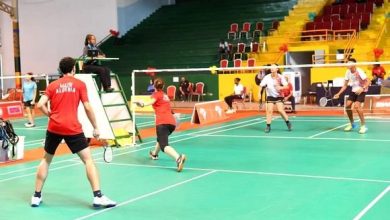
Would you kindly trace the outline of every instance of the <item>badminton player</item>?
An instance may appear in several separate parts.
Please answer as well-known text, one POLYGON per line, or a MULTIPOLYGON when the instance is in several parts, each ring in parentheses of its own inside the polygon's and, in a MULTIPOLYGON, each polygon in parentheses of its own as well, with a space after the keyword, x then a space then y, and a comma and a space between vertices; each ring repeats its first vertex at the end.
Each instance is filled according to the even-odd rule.
POLYGON ((266 122, 267 124, 265 129, 265 133, 269 133, 271 130, 271 126, 273 110, 274 105, 276 105, 278 111, 282 117, 285 121, 288 129, 290 131, 292 130, 292 126, 284 109, 282 90, 288 88, 288 84, 284 77, 280 73, 277 64, 271 64, 270 69, 271 73, 265 76, 261 82, 259 87, 266 87, 267 98, 266 101, 266 122))
POLYGON ((158 154, 160 150, 165 153, 171 157, 176 161, 177 167, 177 171, 180 172, 182 171, 186 157, 184 154, 178 154, 174 148, 169 145, 168 140, 168 136, 175 130, 176 126, 176 122, 171 110, 169 97, 163 92, 164 83, 161 78, 154 81, 155 92, 151 96, 151 101, 145 103, 141 102, 134 102, 140 107, 151 105, 155 111, 157 142, 154 149, 149 152, 150 159, 157 160, 158 158, 158 154))
MULTIPOLYGON (((99 131, 97 128, 94 112, 88 100, 87 91, 85 83, 75 78, 74 79, 75 69, 75 59, 68 57, 64 57, 59 64, 59 68, 63 74, 63 77, 49 84, 44 95, 39 99, 38 107, 49 119, 44 148, 45 152, 44 157, 41 161, 37 170, 35 186, 35 192, 31 199, 31 207, 38 207, 42 201, 42 197, 41 192, 49 171, 49 167, 59 144, 64 139, 70 150, 78 155, 84 164, 86 169, 86 173, 94 195, 93 202, 94 208, 103 207, 107 208, 116 206, 116 202, 111 200, 101 193, 98 172, 92 159, 91 152, 83 132, 82 127, 77 117, 78 107, 80 102, 82 103, 88 118, 94 128, 93 133, 95 138, 99 137, 99 131), (50 100, 50 109, 47 105, 50 100)), ((65 193, 69 193, 73 190, 67 186, 65 193)))
POLYGON ((356 61, 354 58, 350 58, 348 62, 351 65, 349 65, 345 75, 345 80, 344 84, 340 90, 334 96, 335 99, 338 99, 340 95, 344 92, 349 84, 352 86, 352 91, 349 95, 346 104, 346 110, 350 123, 347 127, 344 128, 344 131, 352 131, 356 127, 353 116, 352 107, 356 109, 359 117, 361 126, 360 125, 359 133, 363 134, 367 132, 367 128, 365 124, 365 120, 363 111, 361 103, 364 103, 365 96, 369 86, 369 81, 364 71, 355 65, 356 61))

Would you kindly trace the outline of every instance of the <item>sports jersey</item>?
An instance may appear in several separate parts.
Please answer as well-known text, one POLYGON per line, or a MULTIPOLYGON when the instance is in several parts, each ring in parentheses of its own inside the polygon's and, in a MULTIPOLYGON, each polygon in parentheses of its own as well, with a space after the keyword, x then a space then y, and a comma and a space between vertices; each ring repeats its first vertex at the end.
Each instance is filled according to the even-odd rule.
POLYGON ((274 78, 273 79, 272 74, 267 74, 263 79, 260 84, 261 87, 266 87, 267 96, 277 97, 281 97, 283 95, 275 88, 277 87, 286 86, 287 84, 287 82, 284 77, 283 77, 279 74, 274 78))
POLYGON ((25 81, 23 84, 23 100, 24 102, 32 100, 34 95, 34 90, 38 89, 37 88, 37 86, 36 82, 32 81, 25 81))
MULTIPOLYGON (((365 73, 362 69, 356 67, 356 70, 353 74, 350 69, 347 70, 345 76, 345 80, 348 81, 352 88, 352 92, 357 91, 358 88, 363 88, 365 83, 367 79, 367 77, 365 73)), ((366 92, 367 92, 368 88, 367 88, 363 91, 366 92)))
POLYGON ((155 112, 156 119, 156 125, 167 124, 176 125, 175 119, 174 119, 170 105, 170 100, 168 96, 162 91, 156 91, 150 96, 155 99, 155 103, 152 106, 155 112))

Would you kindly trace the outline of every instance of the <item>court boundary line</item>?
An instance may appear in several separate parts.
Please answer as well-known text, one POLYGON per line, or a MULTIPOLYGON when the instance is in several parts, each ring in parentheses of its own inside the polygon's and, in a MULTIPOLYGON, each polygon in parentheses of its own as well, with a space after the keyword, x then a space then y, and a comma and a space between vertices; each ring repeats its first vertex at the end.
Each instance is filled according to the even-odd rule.
POLYGON ((218 171, 209 171, 209 172, 201 174, 186 180, 167 186, 154 191, 131 199, 125 201, 118 204, 114 207, 113 208, 103 209, 93 213, 76 218, 76 220, 81 220, 89 218, 106 212, 116 208, 117 207, 125 206, 125 205, 136 202, 136 201, 153 196, 160 193, 182 185, 199 179, 210 175, 217 172, 218 171))
POLYGON ((323 134, 325 134, 338 129, 347 125, 349 124, 347 123, 344 124, 336 127, 335 127, 331 129, 329 129, 325 131, 318 133, 308 137, 310 139, 314 138, 315 137, 319 136, 323 134))
POLYGON ((294 139, 313 140, 326 140, 345 141, 360 141, 379 142, 390 142, 390 138, 389 140, 383 139, 370 139, 364 138, 366 139, 352 138, 345 138, 317 137, 312 138, 300 136, 275 136, 261 135, 255 136, 257 135, 223 135, 205 134, 201 136, 220 137, 240 138, 262 138, 273 139, 271 138, 280 139, 294 139))
MULTIPOLYGON (((313 175, 304 174, 284 173, 273 172, 253 171, 237 170, 221 169, 205 168, 185 167, 185 170, 202 171, 216 171, 220 173, 230 173, 245 174, 249 174, 267 176, 275 176, 292 177, 301 178, 314 179, 318 179, 346 181, 360 182, 377 183, 383 184, 384 183, 389 184, 390 180, 370 179, 364 178, 342 177, 333 176, 313 175)), ((157 168, 167 169, 171 170, 172 169, 176 169, 176 167, 172 166, 150 165, 126 163, 118 163, 112 162, 111 165, 122 166, 134 167, 157 168)), ((96 162, 99 163, 105 163, 103 162, 96 162)), ((390 191, 390 185, 389 188, 390 191)))
POLYGON ((388 191, 390 191, 390 186, 387 186, 384 190, 373 199, 369 204, 354 217, 353 220, 360 220, 374 205, 381 199, 385 196, 388 191))

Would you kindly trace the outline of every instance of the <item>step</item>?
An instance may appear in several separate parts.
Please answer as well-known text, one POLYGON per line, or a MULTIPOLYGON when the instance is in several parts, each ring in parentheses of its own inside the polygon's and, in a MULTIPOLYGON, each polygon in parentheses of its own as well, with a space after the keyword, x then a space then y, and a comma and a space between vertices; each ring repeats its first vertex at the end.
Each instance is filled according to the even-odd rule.
POLYGON ((110 123, 114 123, 126 121, 130 121, 133 119, 129 118, 127 119, 121 119, 113 120, 109 120, 110 123))
POLYGON ((103 107, 112 107, 125 106, 127 105, 127 103, 124 103, 120 104, 115 104, 103 105, 103 107))

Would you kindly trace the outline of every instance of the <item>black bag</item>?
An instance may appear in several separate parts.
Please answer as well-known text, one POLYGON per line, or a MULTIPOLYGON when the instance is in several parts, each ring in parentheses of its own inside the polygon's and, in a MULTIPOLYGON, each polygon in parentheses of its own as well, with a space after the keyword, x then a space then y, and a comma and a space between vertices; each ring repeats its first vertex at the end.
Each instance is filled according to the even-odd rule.
POLYGON ((7 149, 11 144, 12 148, 12 156, 15 156, 15 147, 19 140, 19 138, 17 134, 15 132, 12 124, 9 120, 5 120, 1 118, 0 119, 0 141, 2 142, 1 146, 3 149, 7 149))

